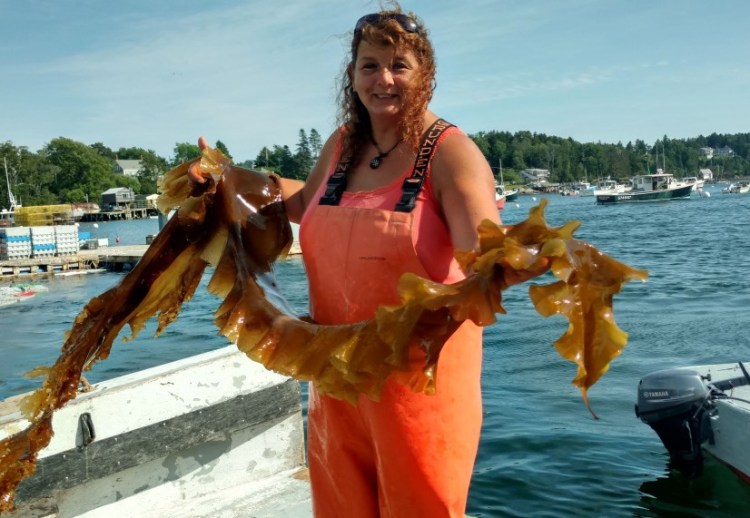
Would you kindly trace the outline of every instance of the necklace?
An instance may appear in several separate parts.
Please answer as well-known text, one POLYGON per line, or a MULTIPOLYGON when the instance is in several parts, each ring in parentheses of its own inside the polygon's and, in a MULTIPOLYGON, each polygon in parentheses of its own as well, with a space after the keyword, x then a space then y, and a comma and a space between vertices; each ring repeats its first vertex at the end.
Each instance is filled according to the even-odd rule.
POLYGON ((371 141, 378 151, 378 154, 373 158, 369 164, 371 169, 377 169, 381 165, 382 159, 386 158, 402 141, 404 139, 399 139, 390 149, 384 152, 380 148, 372 136, 369 137, 371 141))

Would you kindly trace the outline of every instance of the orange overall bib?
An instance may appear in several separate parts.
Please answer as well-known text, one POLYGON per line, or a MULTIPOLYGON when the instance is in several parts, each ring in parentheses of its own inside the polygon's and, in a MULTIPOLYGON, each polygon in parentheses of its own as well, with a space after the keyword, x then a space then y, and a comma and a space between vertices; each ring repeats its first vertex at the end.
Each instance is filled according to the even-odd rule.
MULTIPOLYGON (((360 395, 357 406, 319 394, 311 383, 308 408, 308 455, 315 517, 463 517, 481 429, 481 328, 467 321, 451 337, 441 353, 437 371, 437 395, 416 394, 407 387, 392 380, 387 383, 379 403, 360 395)), ((397 281, 405 271, 431 278, 416 252, 419 238, 415 221, 427 195, 419 194, 416 211, 405 213, 375 207, 382 205, 395 206, 403 178, 386 187, 369 193, 344 193, 340 206, 310 206, 303 219, 300 236, 310 289, 310 314, 320 324, 350 323, 372 318, 379 304, 398 304, 397 281)), ((455 282, 461 275, 446 247, 433 252, 442 256, 444 278, 432 278, 442 282, 455 282)), ((444 222, 443 227, 434 231, 448 236, 444 222)))

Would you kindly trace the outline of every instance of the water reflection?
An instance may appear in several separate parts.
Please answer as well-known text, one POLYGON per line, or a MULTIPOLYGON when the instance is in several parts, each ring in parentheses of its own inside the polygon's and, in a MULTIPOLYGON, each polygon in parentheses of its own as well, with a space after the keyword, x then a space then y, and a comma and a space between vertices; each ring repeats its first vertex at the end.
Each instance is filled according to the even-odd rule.
POLYGON ((695 478, 689 478, 666 466, 663 475, 654 480, 647 480, 640 485, 642 510, 634 516, 653 517, 729 517, 750 516, 750 487, 741 480, 733 471, 710 456, 706 454, 703 474, 695 478))

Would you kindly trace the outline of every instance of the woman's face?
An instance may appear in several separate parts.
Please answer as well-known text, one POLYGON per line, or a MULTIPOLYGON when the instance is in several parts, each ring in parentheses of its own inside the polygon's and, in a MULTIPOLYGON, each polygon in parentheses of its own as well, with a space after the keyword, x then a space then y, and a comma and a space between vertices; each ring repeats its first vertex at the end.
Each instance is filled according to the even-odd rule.
POLYGON ((406 49, 397 49, 387 46, 376 46, 364 40, 359 44, 356 61, 353 67, 353 88, 372 118, 379 117, 397 116, 405 102, 408 102, 409 87, 415 84, 418 77, 419 64, 413 51, 406 49))

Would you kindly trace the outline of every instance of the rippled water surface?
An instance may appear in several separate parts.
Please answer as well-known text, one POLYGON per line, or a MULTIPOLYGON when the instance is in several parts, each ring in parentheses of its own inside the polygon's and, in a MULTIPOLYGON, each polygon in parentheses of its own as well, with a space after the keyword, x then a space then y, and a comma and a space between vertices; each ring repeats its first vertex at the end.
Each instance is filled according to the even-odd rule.
MULTIPOLYGON (((469 514, 479 517, 644 516, 750 516, 750 490, 726 467, 709 459, 703 477, 693 481, 669 470, 667 454, 653 431, 633 415, 638 381, 645 374, 665 367, 750 360, 750 277, 746 263, 750 254, 750 196, 721 194, 717 185, 709 198, 635 205, 597 206, 591 198, 548 196, 547 219, 556 226, 575 218, 583 223, 576 235, 623 262, 650 271, 648 283, 632 282, 615 299, 616 322, 630 335, 630 343, 605 376, 589 392, 591 403, 601 419, 595 422, 583 406, 578 389, 571 385, 576 366, 561 359, 552 344, 568 325, 563 318, 541 319, 530 304, 526 286, 514 286, 503 295, 507 314, 486 330, 483 381, 485 418, 479 456, 470 494, 469 514)), ((49 290, 30 300, 0 308, 3 360, 0 364, 0 398, 36 388, 36 382, 21 375, 34 366, 55 361, 64 335, 86 300, 119 282, 120 274, 105 274, 43 280, 49 290)), ((96 365, 88 378, 96 381, 226 345, 212 324, 212 313, 219 302, 200 287, 196 296, 163 335, 154 341, 152 324, 134 342, 117 341, 109 359, 96 365)), ((286 297, 299 312, 306 311, 305 276, 299 256, 277 264, 277 278, 286 297)), ((158 229, 156 220, 102 223, 92 233, 111 240, 119 234, 122 244, 138 244, 158 229)), ((522 220, 538 199, 527 196, 507 205, 502 217, 507 224, 522 220)))

